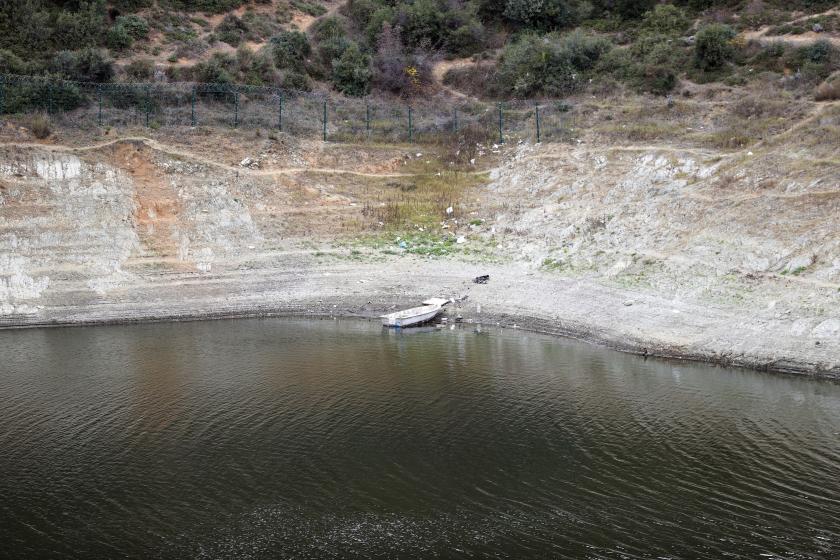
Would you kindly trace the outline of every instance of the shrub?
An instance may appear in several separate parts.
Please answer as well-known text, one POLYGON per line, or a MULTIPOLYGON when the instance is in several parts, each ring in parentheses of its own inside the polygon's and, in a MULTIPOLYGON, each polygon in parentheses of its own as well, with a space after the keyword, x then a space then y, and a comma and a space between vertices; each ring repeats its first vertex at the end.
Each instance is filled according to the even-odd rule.
POLYGON ((295 8, 304 13, 314 17, 318 17, 326 13, 327 9, 319 3, 302 0, 291 0, 291 5, 295 8))
POLYGON ((431 82, 432 65, 430 56, 419 50, 411 52, 405 49, 401 40, 400 28, 385 23, 380 36, 376 55, 373 61, 375 82, 383 89, 406 96, 415 94, 431 82))
POLYGON ((104 51, 99 49, 89 48, 79 51, 60 51, 54 56, 50 66, 51 71, 65 79, 86 82, 107 82, 111 80, 114 74, 113 63, 104 51))
POLYGON ((142 17, 133 14, 126 16, 120 16, 116 18, 116 25, 124 28, 129 35, 134 39, 139 40, 147 38, 149 31, 149 23, 142 17))
POLYGON ((133 39, 124 26, 116 25, 109 30, 106 38, 108 47, 117 51, 121 51, 130 48, 133 43, 133 39))
POLYGON ((372 15, 380 6, 373 0, 350 0, 347 4, 347 13, 350 18, 355 24, 358 29, 365 29, 370 22, 372 15))
POLYGON ((335 38, 345 37, 347 33, 343 21, 335 16, 331 16, 317 20, 312 26, 311 31, 315 41, 320 42, 335 38))
POLYGON ((197 81, 211 83, 224 83, 222 84, 234 83, 235 79, 231 72, 236 63, 234 58, 230 54, 216 52, 208 61, 197 63, 193 68, 194 76, 197 81))
POLYGON ((309 78, 304 74, 292 71, 285 73, 281 80, 280 86, 285 89, 290 90, 311 91, 311 84, 309 78))
POLYGON ((136 59, 126 65, 124 69, 127 76, 134 81, 148 81, 153 77, 155 68, 154 62, 149 59, 136 59))
POLYGON ((225 13, 237 8, 243 4, 246 0, 168 0, 172 7, 186 11, 198 11, 212 13, 225 13))
POLYGON ((827 81, 821 84, 816 88, 815 95, 815 101, 833 101, 840 100, 840 79, 836 79, 831 82, 827 81))
POLYGON ((38 114, 32 118, 30 125, 30 129, 34 136, 39 139, 45 139, 51 135, 51 124, 49 119, 46 115, 38 114))
POLYGON ((354 43, 345 49, 341 57, 333 62, 332 78, 337 90, 347 95, 359 97, 369 93, 372 76, 370 57, 362 53, 358 46, 354 43))
POLYGON ((289 68, 299 70, 303 70, 305 66, 305 60, 311 53, 311 48, 309 42, 305 33, 297 31, 285 31, 273 36, 270 40, 270 46, 276 66, 279 68, 289 68))
POLYGON ((668 67, 652 65, 654 66, 643 66, 638 73, 635 82, 636 87, 640 90, 658 95, 664 95, 672 91, 676 85, 678 80, 673 71, 668 67))
POLYGON ((485 28, 478 22, 473 22, 469 24, 461 26, 449 34, 445 44, 446 51, 456 56, 465 57, 480 51, 484 44, 485 28))
POLYGON ((18 56, 10 50, 0 49, 0 73, 9 74, 28 74, 28 65, 18 56))
POLYGON ((546 30, 568 27, 574 25, 584 18, 588 17, 591 6, 586 2, 580 2, 569 0, 505 0, 503 14, 506 19, 528 28, 546 30))
POLYGON ((813 44, 803 48, 803 57, 808 61, 815 63, 823 63, 828 62, 833 52, 833 47, 827 40, 822 39, 813 43, 813 44))
POLYGON ((578 89, 584 82, 584 75, 595 66, 601 57, 611 49, 611 44, 603 38, 588 36, 578 31, 567 35, 550 34, 544 37, 529 35, 507 47, 502 56, 499 67, 499 82, 507 91, 516 95, 526 96, 535 94, 566 95, 578 89))
POLYGON ((640 25, 640 34, 648 34, 674 36, 678 36, 686 32, 691 26, 691 20, 684 10, 676 6, 668 4, 659 4, 652 10, 646 13, 640 25))
POLYGON ((734 57, 735 49, 732 40, 736 34, 728 25, 712 24, 701 29, 696 35, 694 61, 697 67, 705 71, 715 70, 722 67, 734 57))
POLYGON ((232 46, 238 46, 245 36, 248 31, 247 25, 238 17, 232 14, 227 14, 215 30, 215 34, 218 39, 232 46))
POLYGON ((368 23, 364 29, 364 33, 367 40, 368 44, 373 46, 377 45, 381 34, 385 25, 390 23, 394 16, 394 10, 389 6, 384 6, 373 12, 368 23))

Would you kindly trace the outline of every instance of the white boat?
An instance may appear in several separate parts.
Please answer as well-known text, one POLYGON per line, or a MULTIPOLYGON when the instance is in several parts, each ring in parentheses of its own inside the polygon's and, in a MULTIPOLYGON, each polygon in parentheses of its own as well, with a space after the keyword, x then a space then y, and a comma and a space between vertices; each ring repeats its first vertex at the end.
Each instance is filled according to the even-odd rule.
POLYGON ((444 305, 435 303, 405 310, 381 316, 382 324, 389 327, 398 327, 402 328, 421 324, 431 320, 441 313, 444 305))

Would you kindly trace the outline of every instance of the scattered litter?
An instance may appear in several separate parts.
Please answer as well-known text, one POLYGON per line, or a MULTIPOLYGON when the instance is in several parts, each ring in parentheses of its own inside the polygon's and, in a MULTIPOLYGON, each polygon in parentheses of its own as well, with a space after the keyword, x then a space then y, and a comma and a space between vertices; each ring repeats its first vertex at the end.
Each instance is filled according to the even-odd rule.
POLYGON ((467 242, 466 238, 464 236, 460 236, 456 239, 456 243, 459 244, 463 244, 467 242))
POLYGON ((447 214, 450 215, 454 212, 454 210, 452 206, 451 206, 447 208, 446 211, 447 214))
POLYGON ((401 249, 406 249, 408 248, 408 244, 404 241, 400 241, 398 245, 401 249))
POLYGON ((624 302, 625 307, 626 306, 631 306, 635 303, 634 302, 633 300, 628 300, 624 302))
POLYGON ((490 276, 488 275, 483 275, 474 278, 473 282, 477 284, 487 284, 489 280, 490 276))

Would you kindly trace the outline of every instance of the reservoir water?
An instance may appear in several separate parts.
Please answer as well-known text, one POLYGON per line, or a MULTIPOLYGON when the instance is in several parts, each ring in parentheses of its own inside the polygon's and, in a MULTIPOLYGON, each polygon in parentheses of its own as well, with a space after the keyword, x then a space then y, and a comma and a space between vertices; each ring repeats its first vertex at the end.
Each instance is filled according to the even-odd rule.
POLYGON ((513 331, 460 329, 395 333, 365 321, 240 320, 0 332, 0 558, 765 558, 840 558, 840 385, 806 379, 634 357, 576 342, 513 331))

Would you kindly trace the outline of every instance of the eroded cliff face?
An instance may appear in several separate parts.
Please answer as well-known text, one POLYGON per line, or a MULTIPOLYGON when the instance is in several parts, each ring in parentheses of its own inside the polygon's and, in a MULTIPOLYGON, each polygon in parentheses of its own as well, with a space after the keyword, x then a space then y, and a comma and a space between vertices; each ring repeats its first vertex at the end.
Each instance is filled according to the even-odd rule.
POLYGON ((206 166, 191 164, 157 154, 140 142, 126 142, 91 151, 58 150, 34 147, 17 148, 4 146, 0 158, 0 305, 4 316, 35 315, 43 308, 43 297, 57 291, 83 299, 101 297, 154 271, 209 272, 216 260, 241 251, 262 239, 241 194, 229 186, 238 182, 227 173, 208 179, 206 166))
POLYGON ((632 292, 655 293, 667 301, 749 310, 747 315, 786 322, 791 335, 809 335, 809 345, 838 341, 840 328, 840 165, 824 166, 802 155, 774 151, 726 155, 700 150, 657 148, 597 148, 580 146, 560 152, 522 146, 515 157, 498 169, 488 190, 497 210, 494 223, 508 230, 507 248, 520 251, 545 271, 559 276, 585 279, 632 292))

